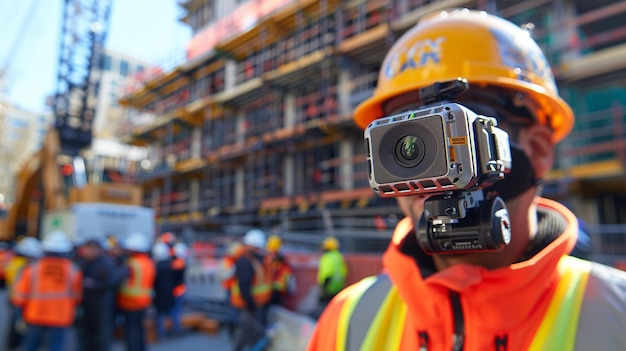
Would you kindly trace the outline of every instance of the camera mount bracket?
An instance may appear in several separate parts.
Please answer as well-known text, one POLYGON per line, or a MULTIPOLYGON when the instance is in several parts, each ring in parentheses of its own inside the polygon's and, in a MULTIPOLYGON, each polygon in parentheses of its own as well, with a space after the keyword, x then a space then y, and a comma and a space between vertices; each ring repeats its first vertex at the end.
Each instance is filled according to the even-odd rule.
POLYGON ((507 209, 503 200, 497 196, 484 197, 484 191, 479 189, 459 192, 453 191, 429 197, 424 204, 424 212, 416 232, 419 244, 428 253, 455 253, 481 251, 499 251, 510 242, 511 236, 510 222, 507 209))
POLYGON ((458 96, 469 89, 469 84, 466 79, 458 78, 459 79, 441 82, 437 82, 429 86, 419 89, 419 98, 424 105, 429 105, 435 103, 450 101, 451 102, 456 100, 458 96))

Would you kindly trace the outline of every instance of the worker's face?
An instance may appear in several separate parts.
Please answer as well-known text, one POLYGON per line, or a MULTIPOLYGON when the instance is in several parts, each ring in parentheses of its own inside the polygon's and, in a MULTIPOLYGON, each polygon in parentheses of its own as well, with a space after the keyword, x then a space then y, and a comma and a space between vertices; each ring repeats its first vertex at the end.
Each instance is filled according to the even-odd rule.
POLYGON ((79 255, 88 261, 92 261, 96 259, 101 253, 101 248, 94 244, 86 244, 88 245, 84 245, 79 248, 79 255))
MULTIPOLYGON (((480 265, 490 268, 502 267, 515 262, 521 257, 535 231, 534 223, 536 219, 534 208, 532 205, 536 190, 534 186, 518 196, 506 201, 512 228, 512 242, 501 252, 476 253, 453 255, 435 255, 435 262, 440 269, 457 263, 468 263, 480 265)), ((522 148, 534 170, 536 179, 542 179, 551 168, 553 164, 553 150, 552 133, 549 128, 531 123, 524 123, 517 118, 510 121, 500 118, 498 126, 508 133, 512 141, 516 142, 522 148)), ((426 196, 422 195, 398 196, 397 201, 400 208, 406 216, 411 218, 417 224, 423 213, 426 196)), ((385 115, 392 115, 416 108, 414 95, 404 95, 391 100, 385 105, 385 115)), ((486 114, 479 111, 474 111, 480 114, 486 114)), ((516 172, 512 168, 511 172, 516 172)))

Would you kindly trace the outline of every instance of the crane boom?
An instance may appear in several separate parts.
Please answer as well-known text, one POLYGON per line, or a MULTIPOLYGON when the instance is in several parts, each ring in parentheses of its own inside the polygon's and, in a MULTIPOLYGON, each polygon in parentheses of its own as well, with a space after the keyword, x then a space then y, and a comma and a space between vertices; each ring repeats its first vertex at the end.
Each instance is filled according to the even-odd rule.
POLYGON ((54 98, 55 127, 59 133, 61 150, 65 155, 76 156, 82 148, 91 145, 92 137, 92 127, 95 116, 96 100, 101 74, 101 61, 104 43, 107 35, 111 8, 111 0, 65 0, 64 4, 59 62, 56 91, 54 98))

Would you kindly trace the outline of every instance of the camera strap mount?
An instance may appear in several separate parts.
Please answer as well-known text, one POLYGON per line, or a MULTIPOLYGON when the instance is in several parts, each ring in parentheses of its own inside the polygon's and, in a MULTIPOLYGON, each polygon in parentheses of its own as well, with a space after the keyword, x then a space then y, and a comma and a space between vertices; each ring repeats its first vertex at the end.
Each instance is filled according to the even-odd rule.
POLYGON ((452 102, 456 100, 459 95, 469 89, 469 84, 466 79, 458 78, 455 80, 441 82, 437 82, 429 86, 419 89, 419 95, 421 102, 425 105, 441 102, 452 102))

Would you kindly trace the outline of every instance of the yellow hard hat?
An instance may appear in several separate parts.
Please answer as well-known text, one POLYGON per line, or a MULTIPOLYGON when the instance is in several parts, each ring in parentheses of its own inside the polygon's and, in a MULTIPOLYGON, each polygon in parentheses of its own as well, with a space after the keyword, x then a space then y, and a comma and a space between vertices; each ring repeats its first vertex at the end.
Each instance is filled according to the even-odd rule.
POLYGON ((418 100, 417 90, 435 83, 463 78, 467 80, 471 88, 491 86, 525 94, 534 106, 532 110, 540 124, 552 127, 554 142, 562 140, 573 129, 574 117, 571 107, 559 96, 551 68, 540 48, 531 37, 529 32, 504 19, 477 10, 457 9, 428 16, 404 34, 389 50, 380 69, 377 86, 372 97, 360 104, 355 110, 354 122, 364 130, 373 120, 383 117, 383 105, 390 99, 403 94, 415 91, 418 100))
POLYGON ((266 250, 270 252, 278 252, 282 246, 282 242, 281 238, 277 235, 270 235, 267 241, 266 246, 266 250))
POLYGON ((332 237, 327 237, 322 243, 322 249, 327 250, 337 250, 339 247, 339 242, 336 238, 332 237))

